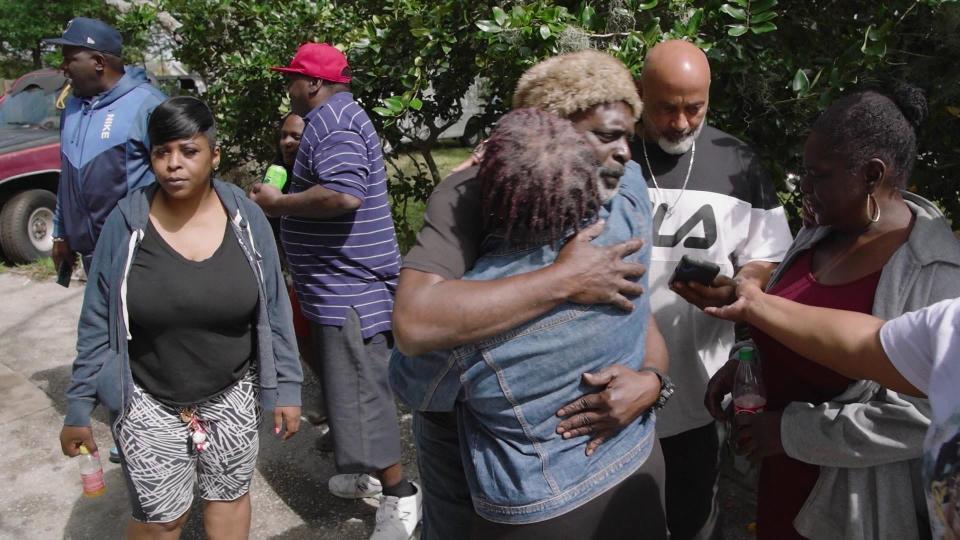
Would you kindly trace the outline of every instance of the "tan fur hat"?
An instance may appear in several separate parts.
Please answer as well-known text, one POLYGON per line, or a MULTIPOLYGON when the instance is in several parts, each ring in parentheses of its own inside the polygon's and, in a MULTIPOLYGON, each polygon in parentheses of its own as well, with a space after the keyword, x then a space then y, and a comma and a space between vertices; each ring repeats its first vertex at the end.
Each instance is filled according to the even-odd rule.
POLYGON ((589 49, 548 58, 528 69, 519 80, 513 98, 513 108, 533 107, 566 117, 600 104, 621 101, 626 102, 633 111, 635 121, 642 114, 642 104, 629 70, 614 56, 595 50, 589 49))

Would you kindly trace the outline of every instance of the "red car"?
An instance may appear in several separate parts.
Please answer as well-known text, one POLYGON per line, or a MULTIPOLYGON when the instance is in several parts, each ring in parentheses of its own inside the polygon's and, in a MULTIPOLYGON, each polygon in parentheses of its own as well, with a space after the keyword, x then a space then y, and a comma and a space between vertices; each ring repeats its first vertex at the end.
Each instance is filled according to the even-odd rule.
POLYGON ((6 258, 13 263, 25 263, 49 255, 52 247, 53 218, 60 165, 59 133, 60 113, 56 103, 66 81, 61 72, 48 69, 29 73, 16 80, 8 93, 0 98, 0 246, 6 258))
MULTIPOLYGON (((53 218, 61 163, 59 139, 61 105, 57 101, 64 98, 63 92, 66 80, 61 72, 49 68, 27 73, 15 81, 8 93, 0 96, 0 247, 7 260, 14 263, 25 263, 50 255, 52 248, 53 218)), ((191 94, 202 94, 205 89, 202 80, 192 75, 177 75, 155 76, 148 74, 149 80, 168 95, 191 94)))

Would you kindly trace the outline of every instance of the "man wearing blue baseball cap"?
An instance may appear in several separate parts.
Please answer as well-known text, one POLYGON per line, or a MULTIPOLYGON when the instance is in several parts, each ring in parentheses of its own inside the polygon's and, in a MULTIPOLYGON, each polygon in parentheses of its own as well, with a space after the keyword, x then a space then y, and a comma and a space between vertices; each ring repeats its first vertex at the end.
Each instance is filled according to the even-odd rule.
MULTIPOLYGON (((155 181, 150 164, 146 125, 149 115, 166 96, 148 83, 145 70, 137 67, 125 67, 122 60, 122 37, 115 29, 100 20, 78 17, 69 22, 61 37, 43 40, 48 43, 62 46, 63 61, 60 67, 71 85, 73 96, 68 99, 61 117, 61 166, 54 223, 53 261, 59 272, 64 264, 71 269, 79 252, 85 271, 89 268, 102 225, 119 200, 129 192, 155 181)), ((110 451, 110 461, 120 462, 117 450, 114 446, 110 451)))
POLYGON ((76 253, 80 253, 84 267, 88 269, 102 225, 119 200, 129 192, 154 181, 150 163, 146 127, 149 114, 166 96, 149 84, 144 69, 124 65, 122 59, 122 38, 118 31, 100 20, 78 17, 69 22, 61 37, 43 40, 48 43, 62 46, 63 61, 60 67, 72 87, 72 96, 67 102, 61 120, 61 169, 54 222, 53 260, 58 270, 64 265, 73 266, 76 253))

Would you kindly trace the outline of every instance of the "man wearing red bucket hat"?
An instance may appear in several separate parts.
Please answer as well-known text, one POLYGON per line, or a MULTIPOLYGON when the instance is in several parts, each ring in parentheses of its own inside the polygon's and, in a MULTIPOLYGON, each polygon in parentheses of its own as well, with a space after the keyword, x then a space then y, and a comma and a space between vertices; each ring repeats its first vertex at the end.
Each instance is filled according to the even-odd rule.
POLYGON ((419 488, 405 478, 400 460, 401 444, 395 403, 387 378, 388 359, 393 345, 391 317, 400 257, 386 191, 387 180, 379 138, 369 118, 350 93, 351 72, 345 55, 329 44, 303 43, 288 66, 271 68, 285 74, 292 111, 303 117, 306 124, 295 161, 289 194, 263 184, 254 185, 250 196, 270 215, 281 216, 281 237, 302 311, 310 323, 315 356, 306 360, 322 381, 338 472, 329 482, 330 493, 347 499, 382 495, 372 540, 408 540, 420 519, 421 497, 419 488))

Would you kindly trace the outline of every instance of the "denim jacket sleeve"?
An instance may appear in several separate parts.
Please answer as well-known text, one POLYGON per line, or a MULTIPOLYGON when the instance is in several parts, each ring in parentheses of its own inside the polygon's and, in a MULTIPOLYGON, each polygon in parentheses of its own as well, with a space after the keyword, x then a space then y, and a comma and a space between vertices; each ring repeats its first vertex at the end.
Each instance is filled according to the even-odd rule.
POLYGON ((126 229, 123 217, 119 210, 114 210, 106 221, 94 252, 86 286, 78 325, 77 354, 73 364, 71 380, 66 392, 67 402, 65 425, 78 426, 89 426, 92 412, 98 403, 97 390, 97 377, 111 355, 116 356, 118 352, 111 347, 110 324, 110 300, 113 287, 119 285, 111 283, 112 263, 116 257, 124 257, 124 253, 118 253, 119 238, 126 229))
POLYGON ((277 378, 277 406, 301 406, 301 386, 303 379, 303 374, 293 326, 292 310, 285 280, 282 274, 278 252, 273 232, 261 209, 252 201, 244 200, 245 212, 249 217, 250 224, 255 235, 258 248, 262 251, 262 269, 265 291, 268 302, 267 311, 271 328, 272 342, 277 378))

